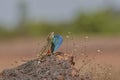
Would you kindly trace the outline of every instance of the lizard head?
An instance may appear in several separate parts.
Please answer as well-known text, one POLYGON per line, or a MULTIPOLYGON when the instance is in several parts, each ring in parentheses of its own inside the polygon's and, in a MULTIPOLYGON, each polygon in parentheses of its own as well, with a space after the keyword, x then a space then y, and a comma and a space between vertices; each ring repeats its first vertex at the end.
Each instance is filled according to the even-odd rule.
POLYGON ((54 37, 54 32, 53 32, 49 33, 49 34, 47 38, 47 41, 50 42, 51 42, 54 37))

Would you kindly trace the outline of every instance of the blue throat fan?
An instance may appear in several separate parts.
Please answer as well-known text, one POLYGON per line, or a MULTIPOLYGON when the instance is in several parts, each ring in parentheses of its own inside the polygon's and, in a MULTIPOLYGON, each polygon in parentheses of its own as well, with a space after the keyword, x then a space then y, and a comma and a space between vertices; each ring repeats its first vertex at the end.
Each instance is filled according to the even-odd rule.
POLYGON ((53 54, 54 52, 55 51, 61 46, 61 45, 63 41, 63 39, 61 35, 54 35, 52 42, 51 51, 53 54))

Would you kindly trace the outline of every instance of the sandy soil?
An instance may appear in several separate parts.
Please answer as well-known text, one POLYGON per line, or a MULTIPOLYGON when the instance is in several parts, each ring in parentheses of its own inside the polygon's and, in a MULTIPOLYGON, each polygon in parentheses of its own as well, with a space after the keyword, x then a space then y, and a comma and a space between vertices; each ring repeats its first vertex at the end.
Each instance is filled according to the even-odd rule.
MULTIPOLYGON (((111 38, 107 38, 95 37, 96 38, 91 37, 87 39, 83 38, 75 39, 65 39, 63 44, 59 50, 60 51, 68 53, 75 53, 77 56, 78 59, 77 59, 79 63, 79 61, 81 58, 82 57, 78 57, 79 56, 83 53, 87 53, 90 56, 96 55, 95 60, 96 61, 99 63, 104 63, 111 64, 114 68, 115 69, 119 69, 120 71, 120 62, 119 64, 120 58, 120 38, 118 37, 111 38)), ((14 67, 23 63, 27 60, 34 59, 39 52, 41 48, 45 43, 45 40, 43 39, 32 39, 28 38, 30 39, 17 39, 5 41, 0 41, 0 71, 4 70, 2 69, 10 68, 14 67)), ((78 65, 80 64, 76 64, 78 65)))

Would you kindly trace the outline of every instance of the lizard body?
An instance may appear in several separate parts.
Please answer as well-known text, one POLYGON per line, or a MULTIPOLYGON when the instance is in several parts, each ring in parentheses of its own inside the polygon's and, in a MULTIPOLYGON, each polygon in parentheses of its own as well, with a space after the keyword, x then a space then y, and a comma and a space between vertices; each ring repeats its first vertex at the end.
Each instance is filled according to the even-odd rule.
POLYGON ((52 32, 50 33, 49 34, 47 38, 47 44, 43 47, 38 55, 38 58, 41 59, 45 57, 46 56, 51 54, 51 50, 49 54, 48 52, 51 48, 52 39, 54 36, 54 32, 52 32))

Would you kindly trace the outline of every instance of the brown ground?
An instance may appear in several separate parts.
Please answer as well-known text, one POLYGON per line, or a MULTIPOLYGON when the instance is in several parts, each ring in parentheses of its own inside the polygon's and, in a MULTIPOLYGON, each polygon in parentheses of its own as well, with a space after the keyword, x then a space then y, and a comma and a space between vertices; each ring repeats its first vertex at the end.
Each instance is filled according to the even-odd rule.
MULTIPOLYGON (((64 40, 64 42, 63 44, 59 50, 68 53, 78 53, 76 54, 80 56, 83 53, 85 53, 89 54, 93 56, 92 54, 97 55, 95 60, 96 61, 99 63, 103 63, 112 64, 113 68, 118 70, 119 69, 120 71, 120 62, 119 64, 120 58, 120 39, 119 37, 109 38, 103 38, 99 37, 101 38, 90 38, 86 39, 82 38, 78 39, 71 40, 73 39, 64 40), (100 53, 100 55, 98 55, 96 54, 100 53)), ((7 69, 10 68, 14 67, 23 63, 27 60, 29 60, 35 58, 37 54, 41 48, 44 44, 45 43, 44 39, 13 39, 15 40, 1 41, 0 42, 0 71, 7 68, 7 69)), ((78 64, 81 57, 78 58, 80 59, 77 59, 77 66, 79 66, 79 64, 78 64)))
POLYGON ((73 60, 73 56, 65 56, 65 55, 63 52, 62 55, 55 53, 58 55, 55 55, 47 56, 41 59, 42 60, 38 59, 31 60, 27 62, 26 63, 14 68, 5 70, 1 73, 0 80, 91 80, 92 78, 92 77, 85 75, 80 75, 78 70, 74 68, 72 63, 74 63, 73 60))

